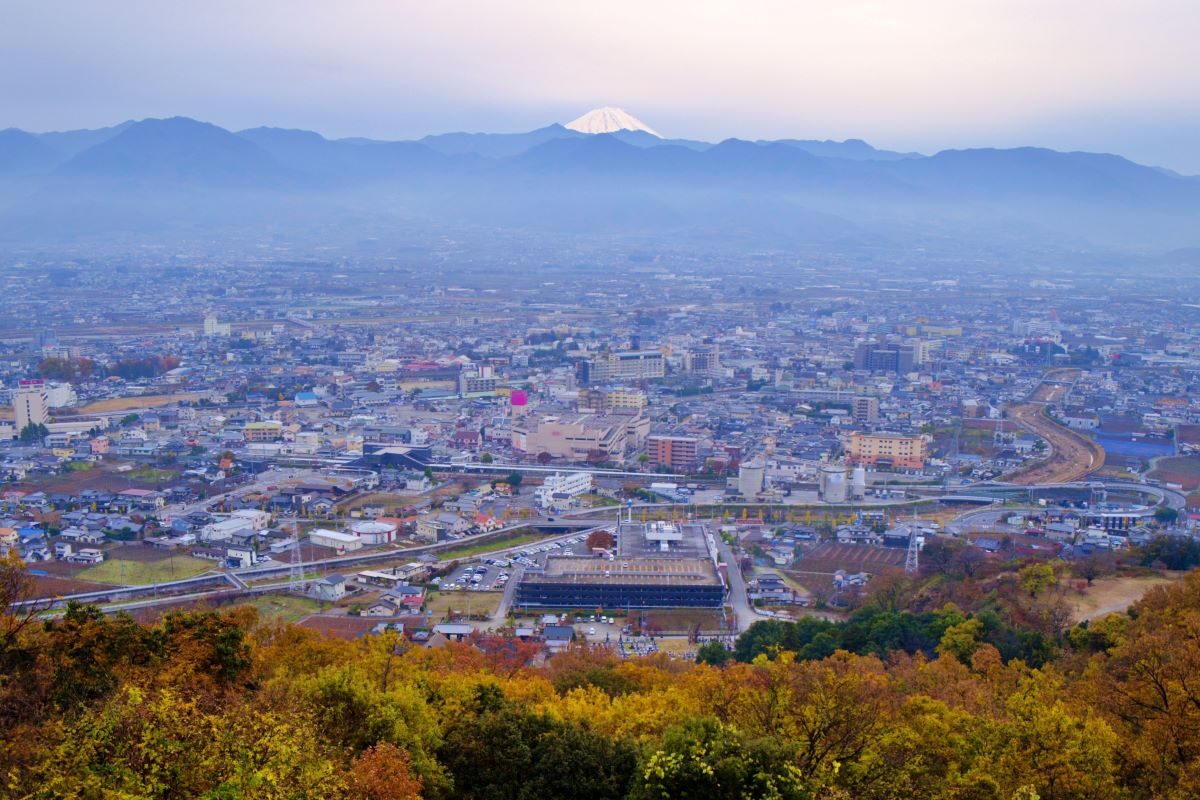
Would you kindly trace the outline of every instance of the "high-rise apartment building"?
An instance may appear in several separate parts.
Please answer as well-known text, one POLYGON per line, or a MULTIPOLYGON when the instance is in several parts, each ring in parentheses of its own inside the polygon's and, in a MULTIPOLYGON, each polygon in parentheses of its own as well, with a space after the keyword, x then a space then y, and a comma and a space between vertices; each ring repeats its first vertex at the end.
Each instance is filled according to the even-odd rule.
POLYGON ((694 472, 698 466, 698 447, 699 441, 696 437, 660 435, 652 435, 646 438, 646 450, 651 463, 657 466, 666 466, 677 472, 684 473, 694 472))
POLYGON ((860 342, 856 347, 854 357, 854 368, 874 372, 892 372, 903 373, 910 372, 915 364, 913 346, 894 343, 883 344, 876 342, 860 342))
POLYGON ((857 423, 864 423, 868 424, 877 422, 879 419, 879 402, 878 398, 867 396, 855 396, 852 401, 852 418, 857 423))
POLYGON ((13 396, 13 400, 15 412, 15 430, 18 434, 28 426, 36 424, 45 425, 49 422, 47 389, 43 380, 39 379, 20 380, 17 390, 13 396))
POLYGON ((665 377, 665 358, 662 352, 654 350, 632 351, 600 354, 582 363, 581 379, 585 384, 600 384, 612 382, 647 380, 665 377))

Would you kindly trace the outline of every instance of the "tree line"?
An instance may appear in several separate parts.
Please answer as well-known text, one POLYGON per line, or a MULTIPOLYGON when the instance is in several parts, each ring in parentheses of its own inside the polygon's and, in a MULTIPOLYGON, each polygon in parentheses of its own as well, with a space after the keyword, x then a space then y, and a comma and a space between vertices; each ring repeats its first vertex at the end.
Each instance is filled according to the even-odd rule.
MULTIPOLYGON (((580 643, 544 662, 529 643, 494 635, 440 648, 415 647, 394 633, 341 642, 295 626, 259 619, 252 607, 168 612, 150 624, 74 604, 55 620, 17 607, 33 580, 12 557, 0 571, 0 773, 4 796, 18 798, 318 798, 522 800, 536 798, 759 798, 807 800, 942 798, 977 800, 1191 798, 1200 793, 1200 574, 1151 591, 1128 612, 1069 628, 1050 651, 1023 641, 1014 619, 948 607, 916 613, 867 606, 844 622, 757 623, 722 666, 652 657, 620 660, 606 650, 580 643)), ((1033 572, 1015 583, 1025 595, 1041 579, 1033 572)))

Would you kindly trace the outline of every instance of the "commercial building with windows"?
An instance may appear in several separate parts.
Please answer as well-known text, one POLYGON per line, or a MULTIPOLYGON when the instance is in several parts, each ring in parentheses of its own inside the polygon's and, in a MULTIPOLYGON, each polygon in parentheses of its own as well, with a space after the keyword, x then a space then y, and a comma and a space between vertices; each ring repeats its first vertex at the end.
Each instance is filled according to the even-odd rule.
POLYGON ((920 435, 908 435, 892 433, 871 433, 855 432, 850 437, 847 447, 847 456, 850 464, 866 466, 887 466, 906 469, 923 469, 928 456, 926 439, 920 435))
POLYGON ((599 384, 617 381, 631 381, 656 379, 665 377, 665 358, 662 352, 654 350, 637 350, 632 351, 602 354, 583 362, 581 378, 585 384, 599 384))
POLYGON ((564 415, 526 416, 512 423, 511 445, 517 451, 535 455, 547 452, 550 456, 581 462, 597 455, 607 460, 618 460, 622 458, 626 445, 629 419, 625 417, 581 413, 564 415))
POLYGON ((881 344, 876 342, 860 342, 855 348, 854 363, 855 368, 872 372, 889 372, 906 373, 912 371, 915 361, 914 348, 910 345, 905 345, 894 343, 881 344))
POLYGON ((608 413, 629 411, 636 412, 647 407, 647 396, 645 392, 638 389, 620 386, 586 388, 580 392, 578 404, 581 409, 589 409, 601 413, 608 413))

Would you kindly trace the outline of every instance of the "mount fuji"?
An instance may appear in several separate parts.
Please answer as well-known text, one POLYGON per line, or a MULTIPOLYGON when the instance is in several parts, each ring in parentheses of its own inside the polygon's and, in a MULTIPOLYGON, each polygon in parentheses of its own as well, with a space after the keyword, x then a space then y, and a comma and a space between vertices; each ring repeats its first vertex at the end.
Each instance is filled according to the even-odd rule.
POLYGON ((661 135, 637 118, 620 108, 616 107, 603 107, 592 110, 565 124, 566 129, 587 134, 604 134, 615 133, 619 131, 639 131, 647 133, 657 138, 662 139, 661 135))
POLYGON ((674 241, 720 241, 742 246, 817 246, 890 241, 913 247, 943 241, 977 247, 1109 247, 1125 252, 1200 251, 1200 177, 1184 177, 1106 154, 1055 151, 1034 147, 945 151, 930 156, 876 149, 865 142, 798 139, 708 142, 667 138, 620 108, 598 108, 570 122, 515 133, 445 133, 410 142, 326 138, 312 131, 257 128, 236 132, 188 118, 139 120, 103 129, 40 134, 0 129, 0 250, 8 243, 74 241, 74 237, 256 235, 268 229, 288 235, 372 236, 394 224, 443 225, 448 229, 617 234, 674 241))

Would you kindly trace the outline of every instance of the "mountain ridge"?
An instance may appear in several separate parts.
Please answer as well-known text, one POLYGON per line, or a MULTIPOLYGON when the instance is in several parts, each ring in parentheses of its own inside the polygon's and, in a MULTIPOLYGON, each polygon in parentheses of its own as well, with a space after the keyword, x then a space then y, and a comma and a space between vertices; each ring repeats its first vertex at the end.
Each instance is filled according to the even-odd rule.
POLYGON ((1200 246, 1200 179, 1137 164, 1117 155, 1036 148, 963 148, 926 155, 879 150, 862 141, 728 139, 718 143, 663 139, 639 130, 587 135, 556 124, 518 134, 450 133, 410 140, 330 139, 312 131, 262 127, 234 132, 186 117, 141 120, 92 131, 33 134, 15 129, 0 132, 0 236, 19 240, 31 220, 53 220, 67 233, 75 224, 92 229, 83 209, 111 206, 105 218, 153 221, 164 230, 209 226, 215 231, 256 218, 291 229, 303 220, 342 215, 352 221, 386 212, 447 223, 586 231, 589 222, 607 231, 678 237, 725 226, 737 228, 729 236, 799 242, 837 228, 869 235, 899 231, 906 236, 1022 237, 1061 242, 1121 243, 1168 250, 1200 246), (813 219, 831 220, 828 226, 808 224, 813 219))

